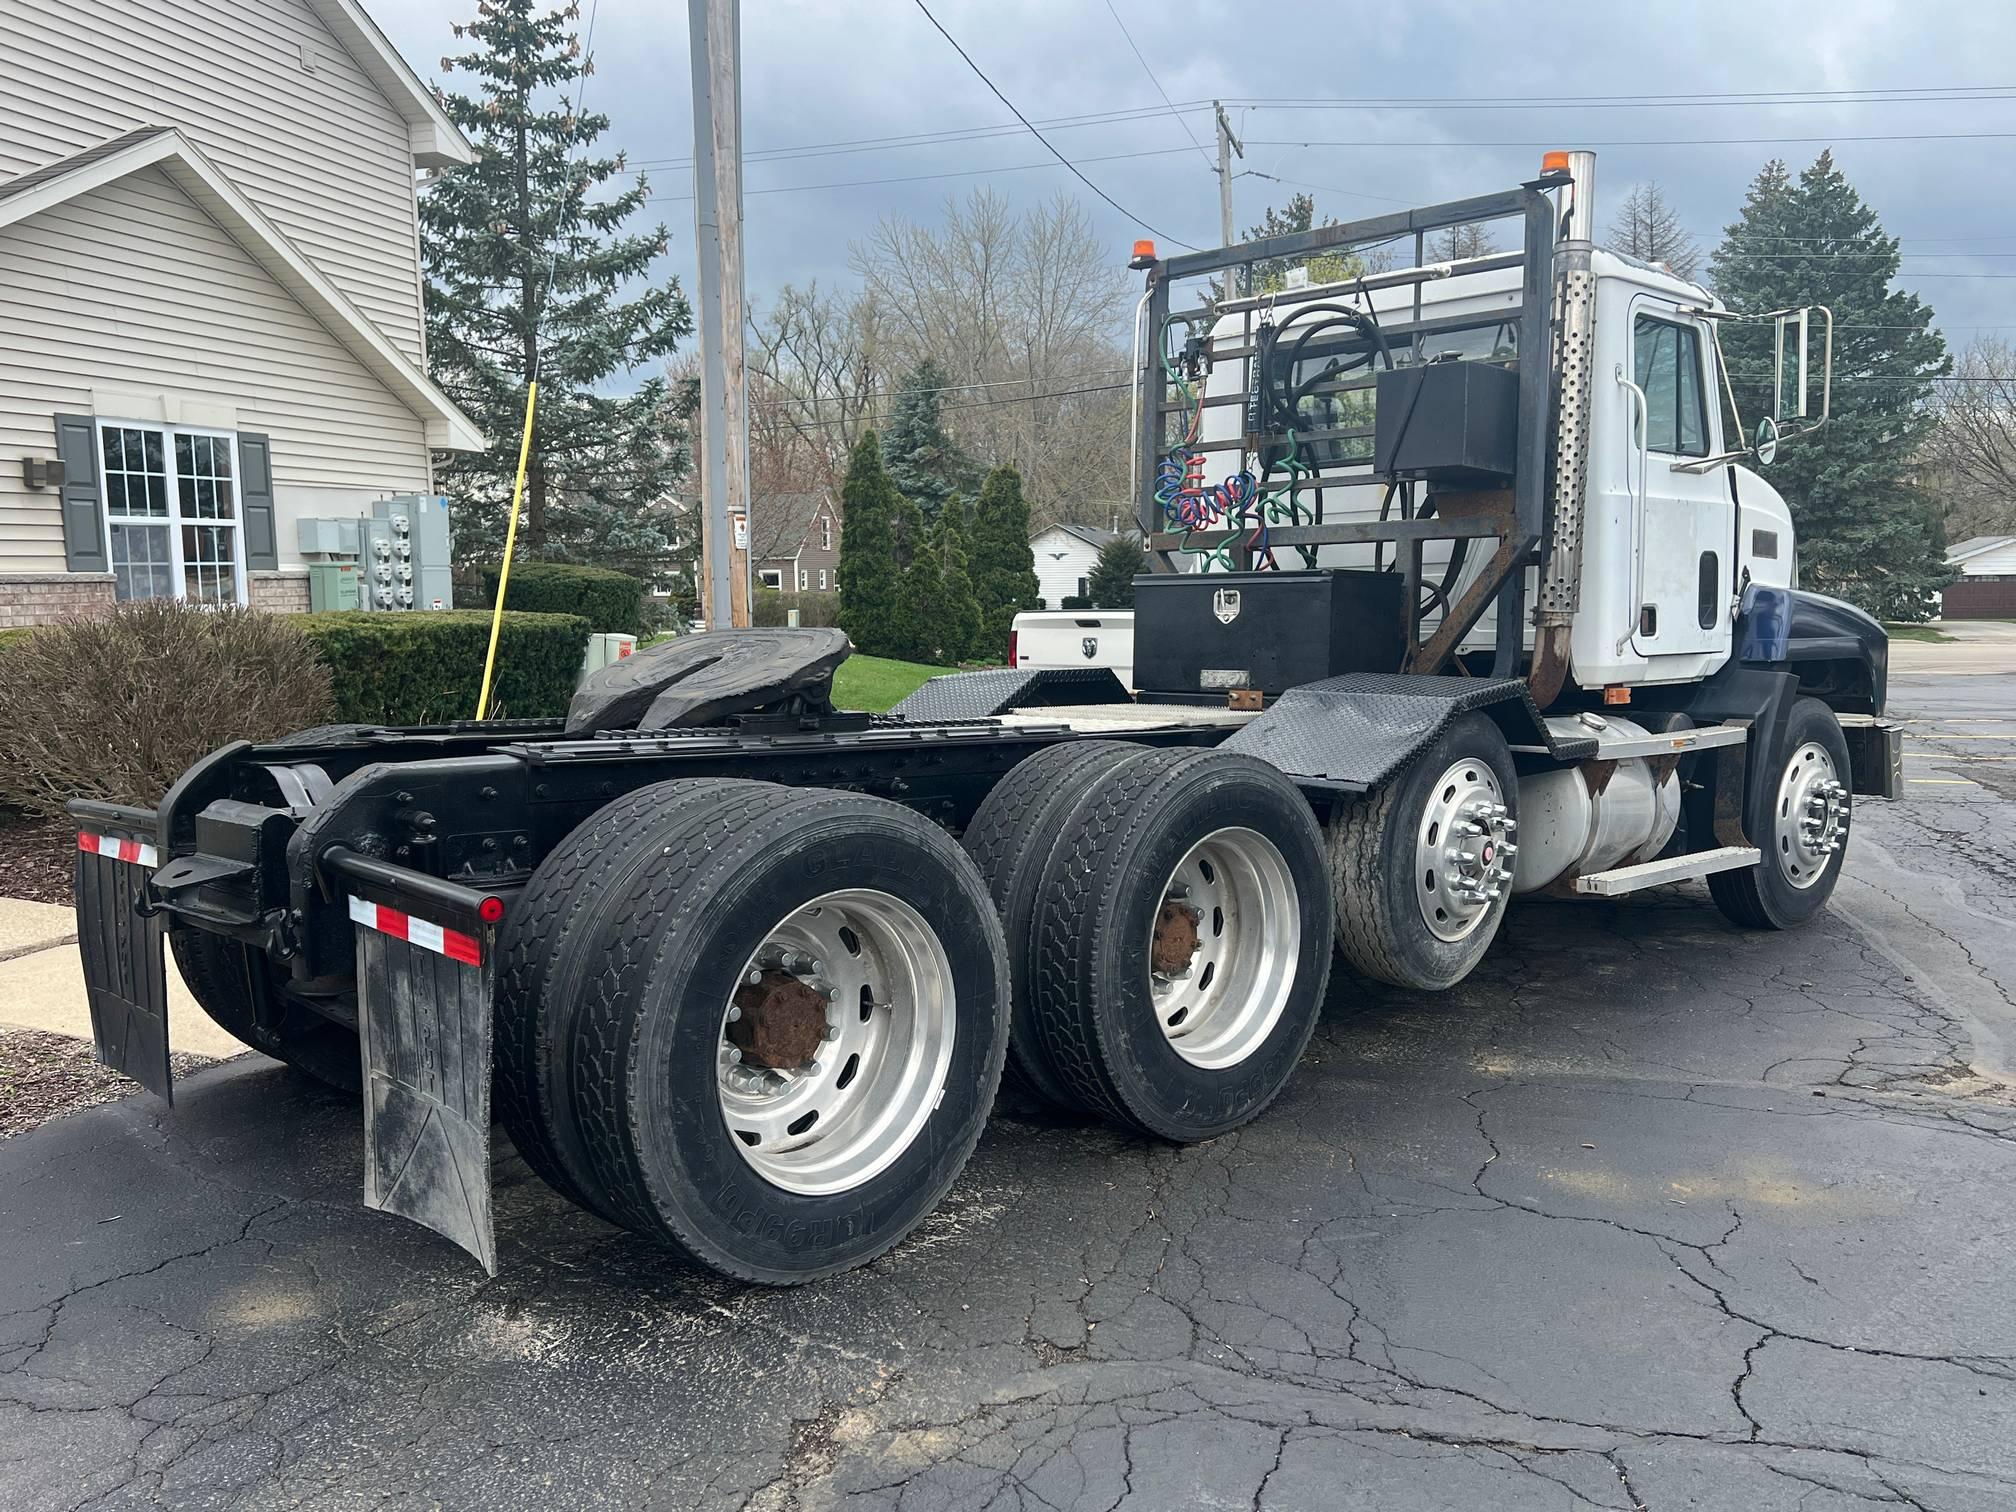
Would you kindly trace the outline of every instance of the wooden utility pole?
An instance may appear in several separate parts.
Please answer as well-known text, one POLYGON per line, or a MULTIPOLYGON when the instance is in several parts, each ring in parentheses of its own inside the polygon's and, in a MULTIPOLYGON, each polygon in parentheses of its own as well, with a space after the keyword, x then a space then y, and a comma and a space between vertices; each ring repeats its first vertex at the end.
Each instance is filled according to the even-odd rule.
POLYGON ((751 624, 748 556, 749 482, 744 330, 745 294, 742 248, 741 122, 739 82, 739 0, 688 0, 694 128, 694 175, 701 348, 702 600, 710 630, 751 624))
POLYGON ((1214 101, 1217 138, 1221 220, 1221 246, 1232 246, 1235 242, 1235 224, 1232 187, 1231 156, 1236 152, 1243 160, 1243 145, 1233 133, 1221 103, 1214 101))

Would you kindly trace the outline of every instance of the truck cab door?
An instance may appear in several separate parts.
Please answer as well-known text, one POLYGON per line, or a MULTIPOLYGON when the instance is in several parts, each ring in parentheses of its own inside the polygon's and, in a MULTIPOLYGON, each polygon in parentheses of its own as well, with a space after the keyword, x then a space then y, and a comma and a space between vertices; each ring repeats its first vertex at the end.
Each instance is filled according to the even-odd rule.
POLYGON ((1642 425, 1632 426, 1627 452, 1638 516, 1636 577, 1638 602, 1632 649, 1653 662, 1656 677, 1660 658, 1727 653, 1731 643, 1730 606, 1735 589, 1735 508, 1725 464, 1697 473, 1677 468, 1720 452, 1720 414, 1714 399, 1713 338, 1702 320, 1686 315, 1674 300, 1643 292, 1630 300, 1630 376, 1643 403, 1642 425))

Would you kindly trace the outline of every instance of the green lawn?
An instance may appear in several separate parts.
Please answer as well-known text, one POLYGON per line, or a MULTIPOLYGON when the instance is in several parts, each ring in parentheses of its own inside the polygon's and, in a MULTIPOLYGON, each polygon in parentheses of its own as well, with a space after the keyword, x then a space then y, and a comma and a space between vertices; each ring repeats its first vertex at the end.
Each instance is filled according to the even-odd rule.
POLYGON ((853 654, 835 672, 833 697, 838 708, 873 712, 885 712, 932 677, 954 669, 853 654))
POLYGON ((1896 623, 1885 623, 1882 628, 1892 640, 1907 640, 1933 643, 1952 642, 1955 638, 1927 625, 1896 623))

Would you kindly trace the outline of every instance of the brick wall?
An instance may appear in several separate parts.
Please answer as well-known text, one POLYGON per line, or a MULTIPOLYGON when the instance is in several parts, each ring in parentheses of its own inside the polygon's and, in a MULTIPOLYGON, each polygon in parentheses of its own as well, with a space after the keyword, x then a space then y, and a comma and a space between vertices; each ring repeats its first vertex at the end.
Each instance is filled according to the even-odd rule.
POLYGON ((310 610, 309 578, 305 572, 254 571, 247 574, 248 603, 253 608, 278 613, 304 613, 310 610))
POLYGON ((43 625, 97 613, 111 608, 116 600, 115 578, 110 574, 49 574, 0 574, 0 628, 43 625))

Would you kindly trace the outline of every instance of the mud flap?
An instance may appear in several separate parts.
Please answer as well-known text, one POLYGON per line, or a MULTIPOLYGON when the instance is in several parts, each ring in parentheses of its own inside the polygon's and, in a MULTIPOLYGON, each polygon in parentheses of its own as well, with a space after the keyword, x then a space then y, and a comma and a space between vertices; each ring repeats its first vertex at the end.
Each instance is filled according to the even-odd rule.
POLYGON ((353 896, 348 905, 356 930, 359 1025, 365 1084, 365 1205, 398 1214, 438 1231, 476 1257, 492 1276, 497 1272, 490 1178, 490 1147, 494 928, 470 935, 353 896))
POLYGON ((165 956, 166 917, 158 912, 147 912, 146 885, 159 860, 153 834, 153 816, 137 809, 121 816, 108 805, 94 805, 91 813, 81 816, 74 882, 78 936, 97 1058, 101 1063, 128 1076, 172 1105, 165 956))

